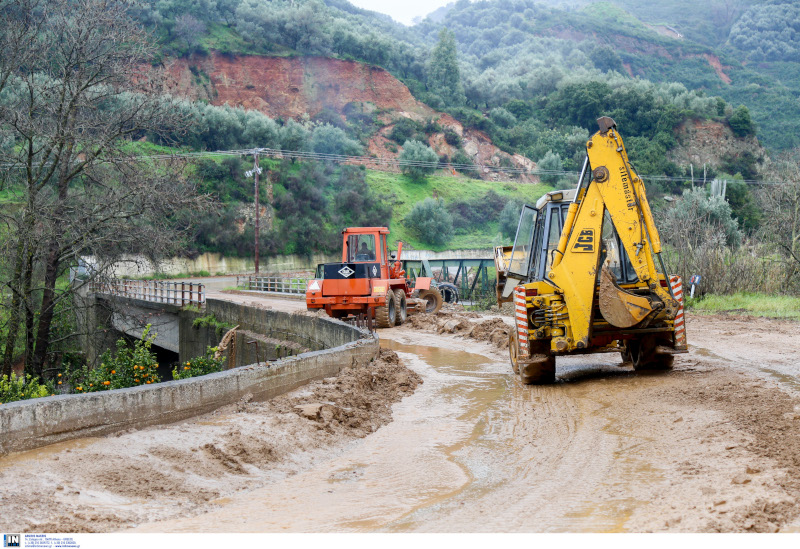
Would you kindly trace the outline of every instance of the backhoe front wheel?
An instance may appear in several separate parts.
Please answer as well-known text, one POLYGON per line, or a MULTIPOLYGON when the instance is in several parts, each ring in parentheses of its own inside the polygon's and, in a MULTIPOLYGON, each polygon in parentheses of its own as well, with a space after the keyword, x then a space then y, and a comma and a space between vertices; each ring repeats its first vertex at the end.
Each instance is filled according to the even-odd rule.
POLYGON ((397 316, 397 311, 394 292, 389 290, 386 295, 386 305, 375 308, 375 319, 378 328, 388 328, 395 325, 397 316))

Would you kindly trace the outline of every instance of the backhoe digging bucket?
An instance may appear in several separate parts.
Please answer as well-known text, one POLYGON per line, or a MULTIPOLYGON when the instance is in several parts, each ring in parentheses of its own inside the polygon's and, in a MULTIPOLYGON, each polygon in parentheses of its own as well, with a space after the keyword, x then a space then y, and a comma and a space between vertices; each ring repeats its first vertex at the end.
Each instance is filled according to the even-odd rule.
POLYGON ((650 301, 643 297, 627 292, 617 285, 615 277, 605 265, 601 268, 599 294, 599 305, 602 316, 613 326, 621 328, 629 328, 639 323, 653 311, 650 301))

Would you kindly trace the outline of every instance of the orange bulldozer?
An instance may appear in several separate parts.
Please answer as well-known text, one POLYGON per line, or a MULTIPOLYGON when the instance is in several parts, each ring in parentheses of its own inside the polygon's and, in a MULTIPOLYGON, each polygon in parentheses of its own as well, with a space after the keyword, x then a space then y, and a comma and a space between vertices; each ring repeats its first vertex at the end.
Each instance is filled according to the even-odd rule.
POLYGON ((431 286, 431 277, 418 277, 413 281, 407 278, 400 261, 403 243, 399 244, 396 256, 390 254, 387 245, 388 227, 360 227, 344 229, 343 234, 342 262, 322 264, 318 266, 316 277, 308 282, 306 293, 307 310, 324 309, 329 316, 336 318, 364 315, 370 318, 374 316, 378 329, 404 324, 408 314, 417 312, 436 313, 442 307, 443 298, 438 289, 431 286))

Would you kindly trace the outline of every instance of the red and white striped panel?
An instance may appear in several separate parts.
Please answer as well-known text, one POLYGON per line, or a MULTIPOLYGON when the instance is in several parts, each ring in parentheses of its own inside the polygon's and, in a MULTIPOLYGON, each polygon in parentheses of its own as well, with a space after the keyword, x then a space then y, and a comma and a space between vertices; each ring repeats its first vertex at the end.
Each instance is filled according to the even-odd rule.
POLYGON ((678 302, 679 306, 678 312, 675 319, 674 324, 675 343, 676 347, 687 347, 687 342, 685 329, 684 310, 684 304, 682 284, 682 280, 680 276, 676 275, 672 275, 670 278, 670 284, 674 295, 678 302))
POLYGON ((529 339, 526 300, 525 288, 522 286, 516 286, 514 292, 515 316, 515 320, 518 332, 518 336, 520 351, 520 356, 529 356, 529 339))

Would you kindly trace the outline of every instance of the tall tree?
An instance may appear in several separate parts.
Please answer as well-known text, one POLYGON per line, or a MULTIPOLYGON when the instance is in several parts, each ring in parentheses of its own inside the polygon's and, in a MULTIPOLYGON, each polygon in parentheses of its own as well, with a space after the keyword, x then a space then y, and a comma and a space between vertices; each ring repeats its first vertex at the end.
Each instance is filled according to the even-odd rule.
POLYGON ((767 165, 765 177, 779 183, 776 185, 766 186, 758 192, 758 198, 765 212, 769 212, 770 222, 762 228, 762 238, 776 244, 787 267, 788 282, 796 287, 800 273, 800 148, 782 153, 767 165))
POLYGON ((448 106, 459 106, 465 102, 465 93, 461 79, 454 33, 444 27, 439 34, 439 40, 432 51, 428 68, 428 82, 431 90, 442 98, 448 106))
POLYGON ((14 205, 0 210, 2 225, 3 295, 12 297, 2 303, 6 309, 2 358, 4 374, 9 372, 19 344, 19 332, 24 326, 26 367, 32 374, 41 375, 51 349, 59 311, 66 307, 73 288, 60 283, 83 255, 111 258, 123 252, 138 251, 153 256, 174 251, 181 238, 173 232, 180 210, 198 204, 192 187, 171 164, 151 165, 131 158, 130 141, 147 133, 173 132, 188 124, 171 100, 160 95, 165 85, 149 63, 154 52, 150 38, 129 14, 134 2, 127 0, 7 0, 0 12, 10 25, 0 28, 0 43, 7 43, 32 20, 38 24, 14 53, 16 60, 7 58, 7 51, 0 51, 1 67, 8 72, 0 77, 0 128, 15 142, 4 168, 7 183, 19 198, 14 205))

